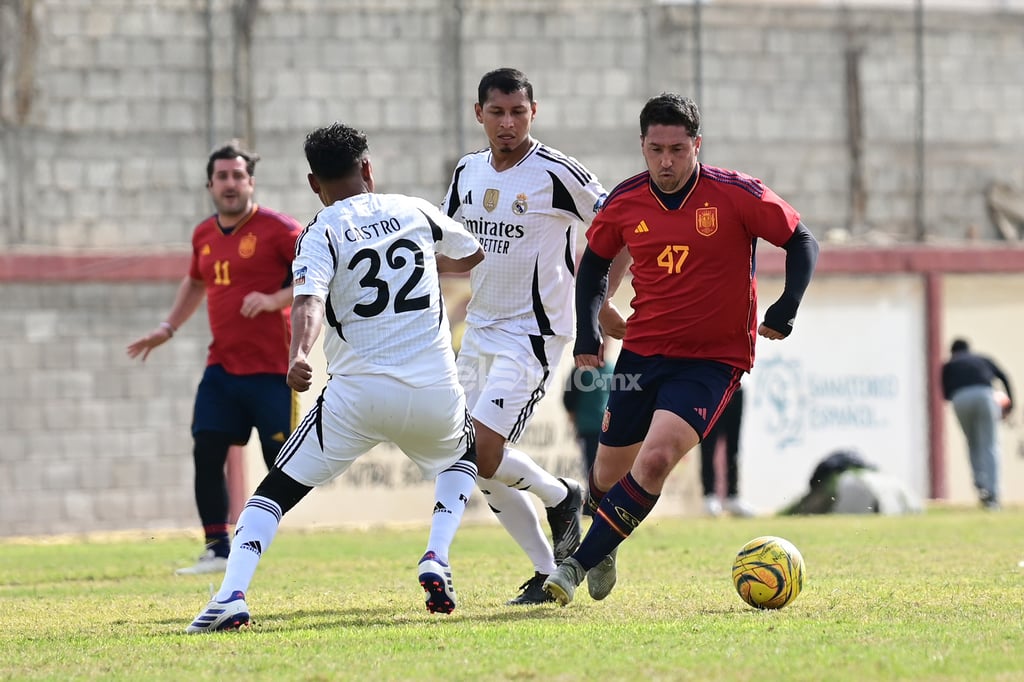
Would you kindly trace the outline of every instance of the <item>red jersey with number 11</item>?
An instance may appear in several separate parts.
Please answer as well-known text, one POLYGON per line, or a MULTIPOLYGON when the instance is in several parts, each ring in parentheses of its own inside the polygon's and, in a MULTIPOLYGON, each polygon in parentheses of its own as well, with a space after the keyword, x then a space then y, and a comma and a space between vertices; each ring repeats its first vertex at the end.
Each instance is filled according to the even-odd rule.
POLYGON ((678 209, 668 209, 652 188, 648 171, 624 181, 611 192, 587 233, 589 248, 600 257, 610 259, 627 246, 634 262, 631 267, 634 296, 623 348, 641 355, 714 360, 748 371, 753 364, 757 322, 756 280, 754 263, 756 240, 760 237, 781 248, 791 237, 801 217, 794 209, 758 179, 735 171, 699 164, 696 181, 678 209))
POLYGON ((207 365, 220 364, 229 374, 242 375, 264 373, 287 374, 290 337, 290 307, 248 318, 241 314, 242 301, 247 294, 254 291, 272 295, 291 283, 291 264, 294 259, 295 243, 302 228, 293 218, 257 205, 251 214, 226 235, 220 229, 215 215, 201 222, 193 232, 190 277, 204 282, 212 341, 209 347, 207 365))

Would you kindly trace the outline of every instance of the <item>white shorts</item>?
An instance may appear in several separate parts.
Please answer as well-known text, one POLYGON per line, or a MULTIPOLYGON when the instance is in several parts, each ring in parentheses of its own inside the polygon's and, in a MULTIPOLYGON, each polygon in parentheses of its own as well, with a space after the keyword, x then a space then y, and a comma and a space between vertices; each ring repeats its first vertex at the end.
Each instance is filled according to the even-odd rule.
POLYGON ((464 456, 473 437, 462 387, 453 381, 417 389, 387 375, 339 376, 330 377, 322 394, 283 446, 275 464, 297 482, 313 487, 324 485, 346 471, 356 459, 380 443, 395 443, 419 468, 425 480, 431 480, 464 456))
POLYGON ((467 404, 473 417, 512 443, 518 441, 532 417, 535 406, 545 394, 551 383, 563 353, 571 339, 567 337, 518 334, 499 329, 468 327, 465 332, 456 362, 460 381, 465 391, 467 404))

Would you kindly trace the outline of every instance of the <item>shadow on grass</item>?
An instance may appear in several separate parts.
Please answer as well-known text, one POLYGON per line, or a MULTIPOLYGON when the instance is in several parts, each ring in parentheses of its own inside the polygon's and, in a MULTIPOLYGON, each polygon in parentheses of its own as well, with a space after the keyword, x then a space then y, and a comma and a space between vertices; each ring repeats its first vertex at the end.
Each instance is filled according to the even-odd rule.
MULTIPOLYGON (((448 622, 502 623, 534 621, 541 619, 563 619, 567 612, 554 603, 530 607, 512 606, 499 607, 482 612, 478 609, 457 611, 453 614, 428 614, 424 607, 423 611, 409 611, 398 614, 385 613, 378 609, 355 606, 337 608, 282 610, 253 613, 250 629, 255 631, 262 630, 267 632, 317 630, 327 628, 374 628, 389 627, 397 629, 422 626, 421 615, 440 624, 448 622)), ((152 625, 176 627, 183 630, 191 621, 186 617, 148 620, 152 625)), ((110 624, 118 626, 131 625, 130 621, 121 619, 110 624)), ((153 636, 165 636, 167 633, 153 633, 153 636)))

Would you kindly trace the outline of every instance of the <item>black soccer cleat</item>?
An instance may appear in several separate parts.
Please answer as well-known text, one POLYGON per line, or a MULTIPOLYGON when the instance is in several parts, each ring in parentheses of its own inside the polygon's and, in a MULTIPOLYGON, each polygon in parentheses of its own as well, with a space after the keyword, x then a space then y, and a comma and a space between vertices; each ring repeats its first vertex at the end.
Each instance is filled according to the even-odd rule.
POLYGON ((566 498, 554 507, 546 508, 548 521, 551 529, 554 560, 557 565, 575 552, 581 541, 581 530, 583 499, 583 490, 580 484, 573 479, 559 478, 568 491, 566 498))
POLYGON ((544 591, 542 587, 544 582, 549 576, 537 572, 527 581, 520 586, 520 594, 506 603, 509 605, 536 605, 555 601, 554 597, 544 591))

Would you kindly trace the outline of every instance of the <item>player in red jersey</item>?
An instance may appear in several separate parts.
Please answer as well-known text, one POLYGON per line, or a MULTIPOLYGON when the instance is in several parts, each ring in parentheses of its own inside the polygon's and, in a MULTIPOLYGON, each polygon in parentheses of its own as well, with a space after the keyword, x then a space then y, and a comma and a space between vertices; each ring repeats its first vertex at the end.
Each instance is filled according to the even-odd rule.
POLYGON ((208 190, 217 212, 199 224, 193 232, 191 269, 181 282, 166 321, 127 347, 128 356, 145 360, 153 349, 170 340, 178 328, 199 308, 205 296, 212 339, 205 372, 197 390, 192 427, 194 443, 195 497, 206 540, 206 549, 195 565, 177 571, 183 575, 223 571, 230 548, 228 525, 229 502, 224 467, 230 446, 247 443, 253 428, 257 428, 268 470, 294 426, 298 404, 286 382, 290 341, 291 265, 301 225, 292 218, 253 203, 255 165, 260 157, 232 143, 213 151, 207 163, 208 190))
POLYGON ((572 601, 575 589, 586 577, 591 597, 603 600, 616 581, 615 555, 618 545, 632 533, 655 506, 667 477, 679 461, 708 434, 753 362, 756 335, 778 340, 787 337, 816 263, 819 246, 794 209, 759 180, 744 174, 697 163, 701 143, 699 110, 693 100, 665 92, 647 102, 640 115, 641 146, 648 170, 627 180, 613 190, 587 232, 588 244, 576 279, 577 331, 574 353, 578 368, 603 365, 603 349, 597 314, 603 300, 612 259, 625 247, 632 256, 633 308, 616 366, 597 457, 588 482, 594 521, 578 549, 544 582, 544 589, 564 605, 572 601), (786 250, 785 289, 758 326, 754 251, 760 238, 786 250))

